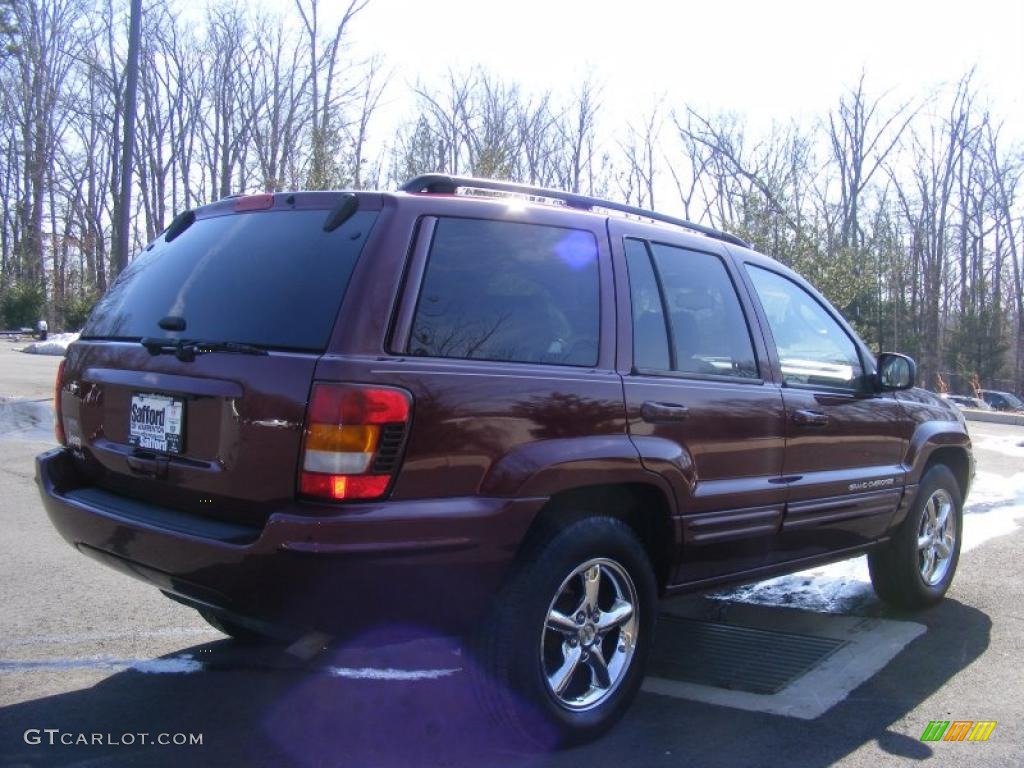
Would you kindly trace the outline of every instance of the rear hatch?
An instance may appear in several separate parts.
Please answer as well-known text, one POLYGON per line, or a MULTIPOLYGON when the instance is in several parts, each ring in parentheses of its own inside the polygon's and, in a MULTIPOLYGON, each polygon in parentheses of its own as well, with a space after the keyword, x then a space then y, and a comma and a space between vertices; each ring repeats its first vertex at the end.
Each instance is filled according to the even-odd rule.
POLYGON ((353 196, 336 193, 291 194, 227 200, 182 217, 135 258, 95 308, 78 341, 69 348, 60 400, 66 440, 90 480, 101 489, 174 509, 247 525, 261 525, 272 511, 294 498, 306 407, 316 363, 328 345, 352 271, 381 209, 378 195, 358 195, 359 210, 352 212, 353 196))

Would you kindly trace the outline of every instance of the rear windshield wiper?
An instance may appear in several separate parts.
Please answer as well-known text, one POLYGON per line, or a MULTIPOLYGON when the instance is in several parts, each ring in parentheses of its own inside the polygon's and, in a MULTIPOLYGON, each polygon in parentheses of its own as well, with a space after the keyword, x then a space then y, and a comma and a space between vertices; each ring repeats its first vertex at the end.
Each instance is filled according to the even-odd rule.
POLYGON ((178 340, 172 340, 156 338, 143 338, 140 342, 151 355, 168 354, 174 354, 180 361, 187 362, 193 361, 197 355, 206 353, 219 352, 254 355, 268 355, 267 349, 248 344, 230 341, 213 341, 182 339, 178 340))

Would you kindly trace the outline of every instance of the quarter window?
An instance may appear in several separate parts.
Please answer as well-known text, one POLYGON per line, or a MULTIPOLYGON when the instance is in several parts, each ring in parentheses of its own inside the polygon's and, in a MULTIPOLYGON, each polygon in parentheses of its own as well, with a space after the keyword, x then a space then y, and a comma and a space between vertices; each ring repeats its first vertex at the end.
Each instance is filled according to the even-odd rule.
POLYGON ((589 366, 598 363, 599 307, 597 243, 590 232, 521 223, 473 219, 440 218, 436 228, 413 321, 408 350, 409 354, 439 357, 589 366))
POLYGON ((791 385, 822 386, 854 390, 859 389, 862 381, 862 367, 855 344, 849 336, 816 299, 794 282, 776 273, 747 264, 747 269, 766 314, 778 352, 784 382, 791 385))

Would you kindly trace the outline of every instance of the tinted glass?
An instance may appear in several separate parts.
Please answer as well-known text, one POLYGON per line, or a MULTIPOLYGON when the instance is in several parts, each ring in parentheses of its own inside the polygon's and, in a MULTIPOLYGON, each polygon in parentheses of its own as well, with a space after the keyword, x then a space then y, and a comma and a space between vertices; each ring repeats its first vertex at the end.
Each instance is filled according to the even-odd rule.
POLYGON ((661 370, 670 370, 670 363, 664 310, 651 263, 645 246, 642 241, 627 239, 625 243, 625 255, 629 275, 633 322, 633 353, 634 367, 638 369, 661 370))
POLYGON ((672 332, 675 370, 686 373, 730 376, 742 378, 758 378, 758 372, 750 334, 735 288, 721 259, 714 255, 658 244, 651 244, 653 257, 662 284, 672 332))
POLYGON ((763 306, 778 350, 783 377, 787 384, 836 387, 853 390, 859 389, 862 378, 862 368, 854 342, 814 297, 794 282, 773 272, 748 265, 747 269, 763 306))
POLYGON ((358 212, 332 233, 322 231, 327 211, 311 211, 273 211, 228 215, 198 220, 169 244, 162 235, 151 250, 140 252, 97 305, 83 331, 85 338, 180 338, 240 342, 275 348, 324 350, 354 265, 378 213, 358 212), (186 328, 182 333, 169 333, 158 326, 159 320, 171 314, 185 318, 186 328))
POLYGON ((408 352, 415 355, 574 365, 595 365, 598 356, 599 318, 597 246, 592 234, 581 231, 511 222, 446 218, 438 221, 415 314, 408 352))

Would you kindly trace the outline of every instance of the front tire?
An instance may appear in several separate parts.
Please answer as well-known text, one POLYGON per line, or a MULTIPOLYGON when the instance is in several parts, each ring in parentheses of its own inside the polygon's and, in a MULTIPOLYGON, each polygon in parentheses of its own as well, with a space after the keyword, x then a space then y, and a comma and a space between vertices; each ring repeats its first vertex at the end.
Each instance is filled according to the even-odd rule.
POLYGON ((956 478, 946 465, 936 464, 927 470, 919 485, 916 497, 905 519, 889 542, 870 553, 868 562, 872 583, 876 592, 881 599, 899 608, 915 610, 933 605, 941 600, 951 585, 958 564, 962 534, 962 499, 956 478))
POLYGON ((607 730, 625 713, 640 688, 653 636, 657 596, 656 581, 647 553, 631 528, 620 520, 607 517, 584 517, 545 530, 526 551, 477 638, 476 649, 481 668, 477 674, 477 692, 489 713, 524 739, 546 746, 562 746, 592 739, 607 730))

